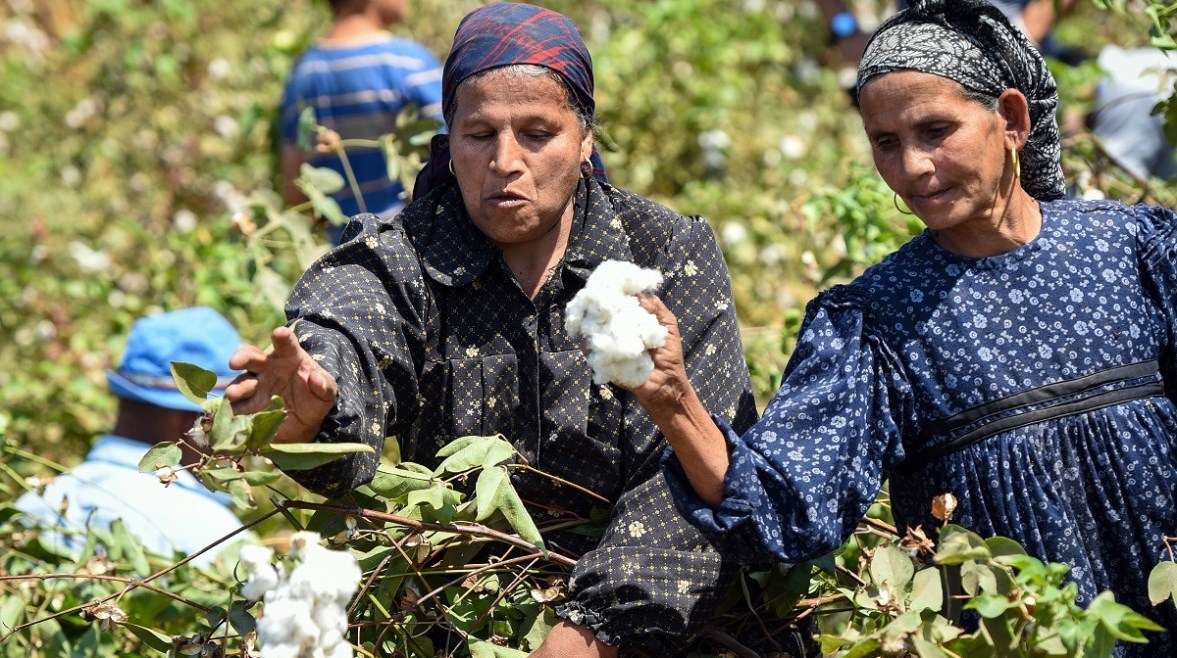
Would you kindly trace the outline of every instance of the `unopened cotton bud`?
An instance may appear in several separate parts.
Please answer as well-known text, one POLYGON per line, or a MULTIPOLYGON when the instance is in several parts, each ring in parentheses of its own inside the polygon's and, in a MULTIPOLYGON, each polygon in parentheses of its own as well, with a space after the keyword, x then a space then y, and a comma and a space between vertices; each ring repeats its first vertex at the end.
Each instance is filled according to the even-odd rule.
POLYGON ((213 419, 211 415, 203 414, 195 420, 193 426, 187 433, 193 444, 199 447, 207 447, 209 444, 208 436, 212 429, 213 419))
POLYGON ((172 466, 162 465, 156 472, 156 474, 160 482, 166 487, 178 479, 178 473, 172 466))

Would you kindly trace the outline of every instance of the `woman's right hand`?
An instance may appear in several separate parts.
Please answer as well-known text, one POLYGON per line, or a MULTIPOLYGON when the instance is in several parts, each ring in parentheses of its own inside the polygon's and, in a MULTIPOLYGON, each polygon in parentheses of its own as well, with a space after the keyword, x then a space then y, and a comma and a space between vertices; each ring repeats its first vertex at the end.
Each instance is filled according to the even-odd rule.
POLYGON ((322 422, 334 405, 337 394, 336 379, 318 364, 299 344, 296 335, 287 327, 277 327, 271 334, 273 348, 267 353, 251 345, 243 346, 234 353, 229 362, 230 368, 244 370, 227 388, 225 394, 231 403, 234 413, 257 413, 268 407, 272 396, 277 395, 283 399, 288 414, 274 440, 275 443, 312 442, 319 432, 322 422))

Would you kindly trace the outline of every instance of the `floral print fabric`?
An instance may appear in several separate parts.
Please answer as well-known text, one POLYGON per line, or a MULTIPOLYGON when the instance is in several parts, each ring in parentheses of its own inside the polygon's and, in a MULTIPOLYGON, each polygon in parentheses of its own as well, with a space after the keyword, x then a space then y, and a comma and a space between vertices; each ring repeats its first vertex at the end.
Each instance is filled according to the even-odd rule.
MULTIPOLYGON (((1059 201, 1042 204, 1044 227, 1032 243, 991 258, 969 259, 941 249, 926 231, 850 284, 829 290, 810 303, 800 339, 780 388, 758 424, 741 438, 727 427, 731 458, 722 505, 715 511, 695 497, 673 457, 668 460, 669 481, 683 512, 727 550, 744 560, 803 560, 835 549, 854 528, 887 477, 898 527, 939 527, 930 512, 932 497, 951 491, 960 501, 952 521, 983 534, 1011 536, 1039 558, 1068 563, 1084 603, 1109 588, 1119 600, 1177 631, 1173 606, 1151 607, 1146 590, 1147 574, 1167 554, 1161 535, 1177 535, 1177 415, 1173 385, 1177 380, 1173 331, 1177 324, 1177 218, 1167 209, 1104 202, 1059 201), (973 428, 945 435, 927 431, 963 411, 1052 384, 1151 360, 1159 362, 1159 375, 1105 384, 1107 390, 1164 379, 1168 392, 1015 427, 920 465, 918 456, 973 428)), ((1154 655, 1169 639, 1155 636, 1147 647, 1118 647, 1119 655, 1154 655)), ((1002 413, 1031 414, 1058 400, 1044 400, 1002 413)))

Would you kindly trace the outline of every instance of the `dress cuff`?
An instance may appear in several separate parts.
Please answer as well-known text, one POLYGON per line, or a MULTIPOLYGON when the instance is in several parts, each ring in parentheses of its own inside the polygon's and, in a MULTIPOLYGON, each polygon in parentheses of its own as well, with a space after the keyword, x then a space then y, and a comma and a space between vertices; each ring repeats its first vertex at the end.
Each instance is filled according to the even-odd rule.
POLYGON ((723 434, 728 447, 729 467, 724 479, 722 500, 718 508, 714 510, 695 493, 673 449, 668 446, 663 459, 667 482, 676 504, 682 514, 719 546, 726 544, 725 538, 738 528, 754 521, 753 514, 761 503, 763 492, 759 485, 759 481, 752 452, 740 437, 721 416, 712 414, 713 421, 723 434))
POLYGON ((616 637, 609 629, 605 618, 600 612, 589 608, 579 601, 570 600, 559 604, 554 609, 556 616, 575 625, 586 627, 592 631, 596 639, 608 645, 617 646, 620 642, 620 638, 616 637))

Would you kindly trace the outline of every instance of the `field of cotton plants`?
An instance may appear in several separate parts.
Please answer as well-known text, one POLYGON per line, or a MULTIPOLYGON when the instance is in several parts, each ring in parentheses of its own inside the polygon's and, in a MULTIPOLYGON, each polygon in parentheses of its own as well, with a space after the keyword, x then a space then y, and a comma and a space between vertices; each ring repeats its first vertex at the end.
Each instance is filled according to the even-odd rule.
MULTIPOLYGON (((134 319, 157 311, 207 304, 230 318, 246 341, 264 345, 295 277, 327 248, 316 212, 286 207, 276 189, 275 108, 294 59, 323 29, 327 3, 308 0, 0 0, 0 538, 0 656, 519 656, 538 646, 552 624, 573 556, 546 549, 543 534, 509 485, 500 486, 512 448, 500 437, 468 437, 449 449, 439 470, 386 458, 377 479, 345 500, 324 500, 302 491, 275 466, 332 458, 331 454, 289 454, 271 445, 270 421, 245 417, 210 432, 211 455, 195 470, 209 487, 228 493, 265 548, 200 567, 148 552, 127 532, 94 532, 80 555, 56 550, 9 503, 83 457, 92 438, 110 428, 115 405, 104 380, 134 319), (322 653, 283 653, 284 620, 313 618, 322 653), (311 582, 304 599, 283 588, 312 562, 341 575, 334 583, 311 582), (472 566, 459 559, 475 544, 500 548, 493 559, 472 566), (494 496, 467 498, 457 481, 468 479, 494 496)), ((856 274, 923 228, 899 210, 875 170, 849 93, 854 71, 841 62, 815 6, 803 0, 551 0, 545 4, 576 20, 594 57, 601 151, 612 182, 712 223, 730 266, 749 364, 761 404, 775 390, 804 306, 813 293, 856 274)), ((901 535, 891 526, 885 495, 843 549, 811 563, 748 570, 691 650, 698 656, 784 655, 775 638, 790 625, 818 629, 826 655, 1013 656, 1110 655, 1113 640, 1137 640, 1147 623, 1106 596, 1081 609, 1065 583, 1065 568, 1028 558, 1011 542, 980 538, 952 524, 950 508, 939 533, 901 535), (966 631, 950 622, 953 606, 969 605, 986 620, 979 631, 966 631)), ((1140 180, 1113 165, 1082 126, 1100 70, 1092 60, 1077 67, 1055 66, 1064 102, 1064 166, 1077 194, 1174 204, 1177 198, 1163 182, 1140 180)), ((1103 44, 1173 47, 1169 20, 1177 3, 1082 0, 1056 33, 1093 56, 1103 44)), ((403 32, 444 56, 460 16, 481 3, 460 0, 446 3, 412 2, 403 32)), ((421 163, 407 126, 393 156, 407 172, 421 163)), ((178 448, 163 444, 142 462, 147 472, 176 465, 178 448)), ((859 22, 868 27, 891 11, 886 1, 858 0, 859 22)), ((1161 603, 1177 589, 1177 567, 1161 567, 1156 577, 1161 603)), ((181 385, 200 393, 200 375, 181 385)), ((592 533, 600 520, 578 519, 592 533)), ((1177 105, 1159 108, 1177 120, 1177 105)))

